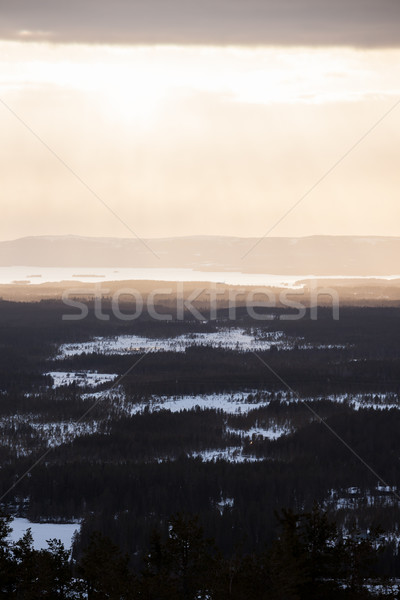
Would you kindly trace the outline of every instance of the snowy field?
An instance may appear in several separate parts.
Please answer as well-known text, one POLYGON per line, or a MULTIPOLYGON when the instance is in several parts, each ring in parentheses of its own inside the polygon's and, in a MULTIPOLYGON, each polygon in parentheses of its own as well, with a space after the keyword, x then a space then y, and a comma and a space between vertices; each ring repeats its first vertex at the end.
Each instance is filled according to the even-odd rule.
POLYGON ((68 421, 61 421, 41 422, 38 415, 28 413, 23 415, 14 415, 11 417, 5 417, 0 419, 0 434, 3 446, 11 448, 18 457, 28 456, 37 449, 38 445, 46 447, 56 447, 62 444, 70 442, 75 438, 86 435, 92 435, 100 431, 102 425, 101 421, 95 420, 88 420, 77 422, 72 420, 68 421), (24 431, 24 435, 14 435, 21 427, 24 431))
POLYGON ((213 449, 197 452, 193 452, 187 455, 193 458, 201 458, 203 462, 215 462, 219 460, 223 460, 229 462, 234 463, 253 462, 257 462, 265 460, 265 458, 252 456, 248 454, 244 454, 242 448, 238 447, 231 447, 224 449, 213 449))
POLYGON ((229 428, 228 426, 226 429, 226 433, 229 433, 241 436, 243 438, 253 438, 253 437, 272 440, 275 440, 285 435, 289 434, 294 430, 287 427, 280 427, 276 425, 268 428, 256 427, 252 427, 246 430, 229 428))
POLYGON ((263 406, 268 406, 269 401, 263 401, 256 403, 249 401, 249 393, 242 393, 230 393, 195 395, 191 396, 189 395, 173 397, 153 397, 149 403, 143 404, 131 405, 128 409, 131 415, 141 412, 145 409, 154 412, 161 410, 167 410, 171 412, 181 412, 185 410, 192 410, 198 408, 201 410, 208 409, 213 409, 220 410, 227 414, 244 414, 255 408, 263 406))
MULTIPOLYGON (((354 410, 367 409, 379 410, 396 409, 400 409, 400 400, 398 394, 388 393, 371 393, 369 394, 353 394, 331 395, 326 397, 326 399, 337 402, 349 404, 354 410)), ((314 399, 310 399, 307 401, 311 401, 314 399)))
POLYGON ((92 435, 98 432, 100 427, 99 421, 94 420, 92 421, 78 423, 73 421, 61 422, 49 422, 44 424, 30 421, 29 424, 39 435, 42 440, 45 441, 48 447, 55 447, 73 440, 74 438, 86 435, 92 435))
POLYGON ((400 502, 399 495, 396 486, 383 486, 379 484, 374 489, 363 492, 357 487, 351 487, 344 490, 331 490, 329 496, 324 503, 325 508, 330 508, 335 510, 346 509, 356 509, 362 507, 372 507, 376 506, 383 507, 387 507, 398 506, 400 502))
POLYGON ((215 332, 203 333, 195 333, 177 336, 172 338, 151 338, 135 335, 123 335, 112 337, 97 337, 87 342, 63 344, 59 346, 56 359, 61 360, 69 357, 95 353, 105 355, 117 354, 121 355, 148 352, 183 352, 190 347, 208 347, 235 350, 240 352, 259 351, 265 351, 274 346, 282 350, 290 350, 296 347, 300 349, 317 349, 321 350, 336 349, 344 349, 344 345, 316 344, 312 345, 299 338, 290 338, 281 331, 269 331, 254 329, 250 331, 235 327, 222 328, 215 332))
MULTIPOLYGON (((164 410, 172 412, 179 412, 197 409, 201 410, 210 409, 220 410, 227 414, 247 414, 252 410, 268 406, 272 397, 268 391, 252 390, 244 392, 218 393, 175 396, 153 396, 148 402, 132 403, 127 399, 123 388, 118 386, 108 394, 107 390, 82 394, 82 398, 86 400, 98 400, 103 396, 117 405, 125 414, 132 415, 145 411, 153 412, 164 410)), ((396 394, 344 394, 301 398, 281 389, 280 393, 281 401, 289 405, 303 402, 309 404, 323 400, 340 403, 346 403, 355 410, 366 409, 380 410, 391 409, 400 409, 400 397, 396 394)), ((290 432, 289 430, 282 431, 260 430, 259 433, 270 439, 275 439, 290 432)), ((253 433, 257 434, 258 430, 254 429, 253 433)))
POLYGON ((347 404, 355 410, 366 409, 379 410, 400 409, 400 398, 398 394, 392 393, 360 393, 356 394, 335 394, 324 396, 309 397, 301 398, 294 395, 290 395, 286 394, 282 401, 286 402, 287 405, 293 403, 299 403, 303 402, 307 404, 318 401, 325 400, 342 404, 347 404))
POLYGON ((47 548, 47 540, 52 539, 60 539, 66 549, 70 549, 72 544, 72 540, 75 533, 80 530, 80 525, 76 523, 71 524, 45 523, 32 523, 23 518, 16 518, 11 522, 12 531, 9 538, 12 542, 18 541, 24 534, 28 528, 31 528, 33 539, 34 549, 39 550, 47 548))
MULTIPOLYGON (((122 387, 117 387, 112 390, 110 395, 105 391, 82 394, 81 398, 94 401, 102 397, 113 400, 126 414, 133 415, 144 411, 155 412, 161 410, 167 410, 173 412, 189 411, 195 409, 216 409, 228 414, 246 414, 250 411, 258 408, 268 406, 272 397, 268 390, 251 390, 244 392, 217 393, 194 395, 170 396, 154 396, 147 402, 133 403, 128 400, 122 387)), ((393 409, 400 409, 400 395, 381 393, 345 394, 300 398, 284 390, 279 391, 281 401, 287 405, 302 403, 310 404, 324 400, 344 404, 346 403, 355 410, 366 409, 380 410, 393 409)), ((270 440, 290 432, 288 431, 282 432, 278 431, 276 436, 273 431, 268 430, 268 436, 270 440)))
POLYGON ((59 347, 57 359, 64 359, 68 357, 80 355, 84 353, 113 354, 127 354, 143 352, 171 351, 182 352, 192 346, 203 346, 243 351, 261 351, 270 349, 272 345, 284 348, 294 347, 294 341, 288 341, 282 332, 271 332, 261 338, 256 334, 252 334, 240 328, 225 328, 216 332, 208 333, 195 333, 188 335, 183 335, 172 338, 162 338, 154 339, 133 335, 124 335, 113 337, 98 337, 88 342, 64 344, 59 347))
POLYGON ((80 387, 96 387, 99 385, 105 383, 112 382, 119 376, 116 374, 100 374, 96 372, 89 372, 85 371, 75 372, 62 372, 54 371, 50 372, 44 373, 45 376, 51 376, 53 380, 53 388, 57 388, 74 384, 80 387))

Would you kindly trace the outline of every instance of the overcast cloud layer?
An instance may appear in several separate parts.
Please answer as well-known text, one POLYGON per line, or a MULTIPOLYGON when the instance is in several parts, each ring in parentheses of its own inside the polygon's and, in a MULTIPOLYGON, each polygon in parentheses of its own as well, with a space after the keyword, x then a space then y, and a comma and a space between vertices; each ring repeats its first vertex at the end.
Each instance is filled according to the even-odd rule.
POLYGON ((347 45, 363 47, 400 47, 400 0, 118 0, 21 0, 0 0, 0 38, 4 39, 64 42, 133 44, 154 43, 199 44, 330 45, 347 45))

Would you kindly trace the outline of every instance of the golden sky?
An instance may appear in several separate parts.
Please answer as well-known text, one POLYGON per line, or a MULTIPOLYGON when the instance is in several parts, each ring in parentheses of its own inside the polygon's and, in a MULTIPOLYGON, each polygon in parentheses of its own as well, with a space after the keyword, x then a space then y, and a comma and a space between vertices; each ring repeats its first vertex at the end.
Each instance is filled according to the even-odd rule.
MULTIPOLYGON (((68 234, 128 237, 129 231, 49 150, 57 154, 120 218, 141 237, 165 237, 188 234, 262 236, 361 138, 374 128, 328 176, 272 231, 275 236, 300 236, 317 234, 400 235, 399 169, 400 105, 376 125, 400 98, 400 49, 338 46, 281 46, 133 45, 79 44, 5 40, 0 41, 0 153, 1 201, 0 240, 26 236, 68 234), (32 130, 46 143, 48 149, 33 135, 32 130)), ((20 30, 19 38, 30 37, 30 31, 20 30)))

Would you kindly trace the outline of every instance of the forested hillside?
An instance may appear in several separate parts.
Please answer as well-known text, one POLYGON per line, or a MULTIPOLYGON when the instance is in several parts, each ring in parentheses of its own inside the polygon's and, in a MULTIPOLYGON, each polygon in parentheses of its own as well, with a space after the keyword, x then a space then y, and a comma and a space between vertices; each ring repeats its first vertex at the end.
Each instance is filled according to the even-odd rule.
POLYGON ((180 322, 157 322, 145 317, 134 322, 96 320, 90 305, 88 318, 79 322, 61 320, 65 307, 59 302, 15 303, 0 302, 0 401, 1 461, 0 480, 4 510, 34 521, 82 521, 81 533, 74 544, 74 556, 80 558, 94 530, 112 539, 129 557, 131 568, 140 570, 154 530, 167 534, 169 517, 178 513, 196 515, 206 537, 213 537, 224 560, 233 561, 236 555, 261 555, 276 537, 275 511, 284 508, 300 513, 310 511, 316 502, 335 519, 340 535, 348 536, 356 528, 364 538, 378 525, 383 531, 380 543, 384 557, 377 565, 379 575, 398 576, 399 513, 400 347, 398 339, 400 316, 396 309, 341 309, 340 321, 333 321, 331 311, 320 309, 318 320, 283 321, 277 308, 273 320, 253 322, 244 312, 234 321, 222 318, 200 322, 189 316, 180 322))

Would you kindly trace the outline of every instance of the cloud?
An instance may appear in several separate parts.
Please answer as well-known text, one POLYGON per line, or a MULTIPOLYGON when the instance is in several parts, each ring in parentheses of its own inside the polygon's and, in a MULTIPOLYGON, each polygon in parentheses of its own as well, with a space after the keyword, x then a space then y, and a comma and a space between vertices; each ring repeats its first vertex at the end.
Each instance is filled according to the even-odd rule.
POLYGON ((0 0, 0 39, 27 40, 73 43, 142 44, 170 44, 301 45, 341 45, 361 47, 400 47, 400 2, 396 0, 201 0, 98 0, 0 0))

